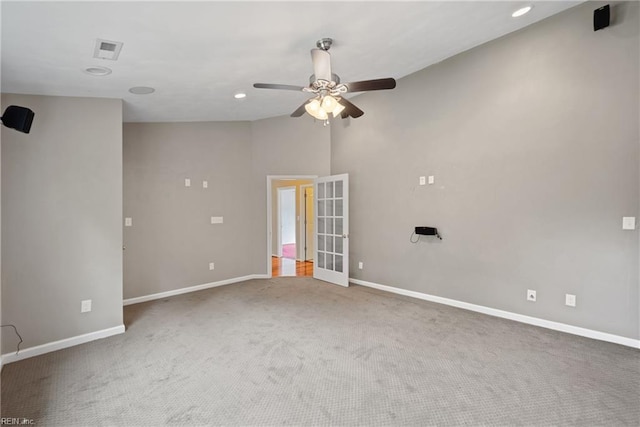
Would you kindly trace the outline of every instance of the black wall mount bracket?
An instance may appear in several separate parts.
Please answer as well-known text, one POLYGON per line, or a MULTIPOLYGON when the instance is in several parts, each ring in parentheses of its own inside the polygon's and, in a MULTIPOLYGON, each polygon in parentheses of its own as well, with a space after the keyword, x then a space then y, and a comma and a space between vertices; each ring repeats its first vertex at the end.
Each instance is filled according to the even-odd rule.
POLYGON ((415 229, 414 233, 417 235, 428 235, 435 236, 441 240, 442 240, 442 238, 439 234, 437 228, 433 227, 420 226, 416 226, 415 229))

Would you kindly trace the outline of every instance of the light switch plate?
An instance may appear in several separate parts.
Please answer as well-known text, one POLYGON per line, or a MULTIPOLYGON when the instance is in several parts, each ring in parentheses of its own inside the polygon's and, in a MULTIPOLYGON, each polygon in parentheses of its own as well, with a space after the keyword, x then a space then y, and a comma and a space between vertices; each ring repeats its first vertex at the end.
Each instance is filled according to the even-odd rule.
POLYGON ((434 184, 434 176, 429 176, 428 179, 428 184, 434 184))
POLYGON ((191 185, 191 180, 188 178, 186 178, 185 181, 185 187, 190 187, 191 185))
POLYGON ((212 262, 210 263, 209 264, 209 270, 214 270, 215 266, 216 265, 212 262))
POLYGON ((636 226, 635 222, 636 218, 634 217, 623 217, 622 229, 627 230, 635 230, 636 226))
POLYGON ((128 217, 130 218, 125 218, 125 226, 127 227, 131 227, 132 225, 132 218, 128 217))
POLYGON ((361 269, 363 269, 363 263, 361 260, 358 264, 358 268, 361 269))
POLYGON ((223 222, 223 217, 216 217, 212 216, 211 219, 211 224, 222 224, 223 222))
POLYGON ((206 189, 207 187, 208 189, 208 180, 207 182, 206 180, 202 182, 202 187, 206 189))
POLYGON ((420 176, 419 179, 419 185, 423 186, 424 185, 426 184, 426 177, 424 176, 420 176))

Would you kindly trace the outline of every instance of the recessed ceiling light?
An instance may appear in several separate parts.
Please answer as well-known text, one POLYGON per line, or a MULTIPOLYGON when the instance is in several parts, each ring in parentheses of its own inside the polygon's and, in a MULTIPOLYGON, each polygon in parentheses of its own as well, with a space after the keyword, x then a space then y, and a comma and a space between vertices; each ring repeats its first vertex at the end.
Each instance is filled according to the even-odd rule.
POLYGON ((246 97, 246 93, 236 93, 234 96, 234 98, 239 99, 245 98, 246 97))
POLYGON ((149 87, 133 87, 129 89, 130 93, 138 95, 143 95, 150 94, 156 91, 154 90, 156 89, 149 87))
POLYGON ((104 76, 108 75, 112 73, 112 70, 106 67, 96 66, 92 67, 89 67, 84 70, 85 73, 95 76, 104 76))
POLYGON ((532 9, 532 6, 529 5, 521 8, 512 13, 512 17, 518 17, 522 16, 527 13, 532 9))

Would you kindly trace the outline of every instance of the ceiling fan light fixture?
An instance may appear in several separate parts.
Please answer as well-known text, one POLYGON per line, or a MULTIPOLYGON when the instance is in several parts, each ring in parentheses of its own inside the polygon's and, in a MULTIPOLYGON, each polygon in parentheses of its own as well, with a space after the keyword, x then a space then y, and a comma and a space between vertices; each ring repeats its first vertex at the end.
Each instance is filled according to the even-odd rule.
POLYGON ((316 119, 325 121, 329 119, 329 114, 332 114, 335 119, 345 108, 345 106, 341 105, 337 99, 329 94, 324 96, 311 99, 304 107, 307 113, 316 119))

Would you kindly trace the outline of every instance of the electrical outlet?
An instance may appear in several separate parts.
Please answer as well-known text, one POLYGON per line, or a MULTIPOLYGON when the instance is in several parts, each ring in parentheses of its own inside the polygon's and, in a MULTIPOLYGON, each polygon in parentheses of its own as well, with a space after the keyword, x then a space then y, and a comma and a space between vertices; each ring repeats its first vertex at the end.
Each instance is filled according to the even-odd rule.
POLYGON ((358 268, 362 270, 363 268, 363 262, 361 261, 359 262, 358 263, 358 268))
POLYGON ((191 185, 191 180, 189 178, 185 178, 185 187, 190 187, 191 185))
POLYGON ((623 217, 622 229, 627 230, 635 230, 636 226, 635 222, 635 217, 623 217))
POLYGON ((223 222, 223 217, 216 217, 212 216, 211 219, 211 224, 222 224, 223 222))
POLYGON ((529 301, 536 302, 536 298, 537 298, 535 290, 527 290, 527 300, 529 301))
POLYGON ((565 297, 565 304, 568 306, 575 307, 576 305, 576 296, 571 294, 566 294, 565 297))
POLYGON ((205 189, 208 188, 208 181, 204 180, 202 183, 202 187, 205 189))
POLYGON ((128 217, 126 218, 125 219, 125 226, 127 227, 131 227, 132 225, 132 218, 128 217))
POLYGON ((91 311, 92 301, 93 300, 84 300, 82 301, 81 302, 81 313, 89 312, 91 311))
POLYGON ((424 186, 422 185, 426 185, 426 177, 424 176, 420 176, 419 179, 419 185, 424 186))
POLYGON ((435 180, 434 176, 429 176, 428 179, 428 184, 430 184, 430 185, 434 184, 435 180))
POLYGON ((215 266, 213 262, 209 263, 209 270, 214 270, 215 266))

